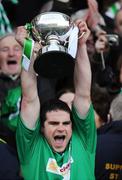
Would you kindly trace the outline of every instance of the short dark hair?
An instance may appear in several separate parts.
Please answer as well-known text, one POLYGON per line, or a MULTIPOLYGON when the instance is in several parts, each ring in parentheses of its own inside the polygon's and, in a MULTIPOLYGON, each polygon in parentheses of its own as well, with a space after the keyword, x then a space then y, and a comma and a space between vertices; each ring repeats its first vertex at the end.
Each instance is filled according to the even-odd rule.
POLYGON ((62 110, 69 113, 71 117, 71 111, 68 105, 64 102, 58 99, 51 99, 43 103, 40 109, 40 118, 42 128, 44 125, 44 123, 46 119, 46 113, 49 112, 58 110, 62 110))
POLYGON ((108 119, 107 120, 108 116, 106 115, 108 115, 110 107, 110 104, 113 98, 113 96, 109 94, 108 90, 106 89, 108 88, 102 87, 101 87, 97 84, 93 84, 92 86, 91 93, 91 97, 94 109, 99 116, 102 120, 105 124, 106 123, 108 119))

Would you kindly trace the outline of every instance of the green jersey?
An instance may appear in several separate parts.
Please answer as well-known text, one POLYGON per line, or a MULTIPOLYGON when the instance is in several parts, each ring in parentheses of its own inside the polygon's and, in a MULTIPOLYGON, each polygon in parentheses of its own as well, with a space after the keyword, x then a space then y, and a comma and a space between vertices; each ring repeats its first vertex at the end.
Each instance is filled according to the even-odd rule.
POLYGON ((16 130, 17 147, 20 161, 22 170, 22 174, 25 180, 94 180, 95 153, 96 147, 96 130, 94 117, 94 113, 92 105, 91 105, 88 113, 85 118, 80 118, 74 107, 72 111, 73 115, 73 130, 72 137, 64 153, 60 154, 53 151, 43 135, 41 135, 40 128, 40 122, 37 123, 36 128, 32 130, 27 128, 23 123, 21 119, 18 121, 17 132, 16 130))
POLYGON ((2 102, 1 113, 1 119, 3 123, 13 131, 15 131, 16 130, 18 118, 20 109, 21 93, 21 87, 19 86, 17 87, 12 89, 8 91, 8 93, 3 103, 2 102))

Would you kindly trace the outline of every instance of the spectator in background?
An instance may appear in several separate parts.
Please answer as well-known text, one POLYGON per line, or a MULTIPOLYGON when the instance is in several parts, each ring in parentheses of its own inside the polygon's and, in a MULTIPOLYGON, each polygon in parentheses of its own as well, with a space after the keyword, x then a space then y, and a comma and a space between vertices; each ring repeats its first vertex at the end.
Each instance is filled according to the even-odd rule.
POLYGON ((94 59, 97 64, 97 70, 95 74, 96 80, 96 81, 99 85, 103 87, 107 87, 109 92, 114 93, 119 93, 120 89, 119 76, 117 66, 117 62, 120 54, 120 50, 121 44, 119 44, 119 41, 118 36, 112 33, 113 34, 107 34, 107 32, 103 32, 105 33, 101 33, 98 37, 95 44, 96 52, 97 52, 94 57, 94 59))
POLYGON ((3 140, 0 137, 0 163, 1 161, 0 166, 0 180, 21 180, 23 179, 20 174, 20 167, 19 162, 17 158, 17 152, 8 144, 3 140))
POLYGON ((2 138, 5 138, 6 141, 13 144, 13 142, 15 138, 13 133, 7 129, 6 128, 8 127, 4 126, 4 123, 13 127, 17 122, 16 120, 15 120, 19 112, 19 103, 21 94, 20 81, 21 63, 22 49, 15 39, 15 34, 13 33, 9 33, 1 37, 0 38, 0 70, 1 68, 0 77, 0 102, 1 106, 0 111, 1 111, 0 124, 0 129, 1 129, 0 133, 2 138))
MULTIPOLYGON (((120 54, 121 56, 122 38, 122 32, 121 23, 122 17, 121 19, 122 11, 121 9, 118 10, 116 10, 115 17, 113 20, 114 24, 113 29, 109 29, 109 26, 106 26, 105 31, 105 32, 100 34, 97 38, 95 45, 96 50, 99 55, 95 58, 100 65, 99 68, 101 68, 98 73, 97 75, 99 83, 101 83, 101 85, 109 86, 109 90, 115 92, 119 91, 121 84, 120 86, 119 76, 119 72, 117 66, 119 58, 120 54)), ((116 3, 120 3, 121 5, 121 1, 116 3)))
POLYGON ((109 111, 111 118, 111 122, 106 124, 102 126, 101 127, 98 131, 97 149, 96 152, 96 169, 95 167, 96 180, 109 180, 113 179, 120 180, 122 179, 122 154, 121 156, 122 148, 122 94, 118 94, 113 100, 110 106, 110 110, 109 111))
POLYGON ((1 68, 0 77, 0 104, 1 102, 0 111, 0 163, 0 179, 7 179, 18 180, 22 179, 20 175, 20 167, 16 150, 15 135, 16 134, 9 129, 10 128, 13 130, 14 125, 17 124, 17 119, 14 117, 17 117, 19 109, 19 102, 21 94, 20 85, 21 60, 22 50, 21 46, 19 45, 15 39, 15 34, 13 33, 9 33, 5 35, 0 37, 0 70, 1 68))
POLYGON ((5 35, 0 37, 0 67, 1 71, 0 76, 0 88, 1 86, 0 93, 0 102, 3 102, 4 99, 7 94, 8 90, 12 88, 17 87, 19 84, 20 86, 20 81, 21 63, 22 49, 20 45, 19 45, 15 39, 14 33, 9 33, 5 35))
POLYGON ((99 128, 103 126, 105 124, 109 123, 110 121, 109 111, 111 102, 115 96, 115 95, 110 94, 107 89, 106 87, 101 87, 96 83, 95 82, 92 84, 91 95, 91 100, 92 98, 93 105, 95 112, 95 118, 96 126, 98 129, 99 132, 99 128))

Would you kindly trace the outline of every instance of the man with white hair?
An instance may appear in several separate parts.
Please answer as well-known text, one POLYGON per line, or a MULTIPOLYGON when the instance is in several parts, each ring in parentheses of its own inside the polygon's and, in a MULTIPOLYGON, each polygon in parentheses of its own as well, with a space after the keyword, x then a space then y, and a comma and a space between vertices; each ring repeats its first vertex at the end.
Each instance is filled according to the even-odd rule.
MULTIPOLYGON (((10 124, 14 122, 15 125, 16 123, 16 121, 11 121, 16 116, 9 116, 12 114, 17 115, 16 112, 18 112, 19 107, 18 104, 21 94, 20 82, 21 62, 22 49, 20 45, 15 39, 15 34, 13 33, 8 33, 0 37, 0 107, 1 119, 0 117, 1 122, 8 123, 10 124), (4 102, 4 107, 3 105, 4 102)), ((3 132, 3 129, 6 127, 1 127, 3 123, 2 123, 0 127, 1 129, 1 137, 7 138, 5 140, 11 139, 9 135, 5 134, 9 132, 6 132, 6 129, 4 133, 3 132), (4 135, 2 137, 2 132, 4 135)))
POLYGON ((20 79, 21 65, 21 61, 22 49, 21 47, 15 39, 15 37, 14 33, 9 33, 5 35, 0 37, 0 88, 0 102, 2 102, 7 94, 7 91, 12 88, 17 87, 19 84, 20 86, 20 79))
POLYGON ((19 104, 21 94, 20 81, 21 63, 21 61, 22 49, 20 45, 15 39, 15 34, 13 33, 9 33, 0 37, 0 92, 1 120, 8 123, 10 125, 12 122, 12 126, 16 126, 15 114, 17 117, 17 113, 19 108, 19 104), (11 121, 13 118, 15 121, 11 121), (4 107, 3 105, 4 102, 4 107), (8 120, 10 121, 5 121, 8 120))
POLYGON ((18 102, 20 98, 21 94, 20 82, 21 62, 22 49, 18 42, 15 40, 15 36, 14 33, 8 33, 0 37, 0 104, 1 102, 0 111, 0 161, 2 162, 0 165, 0 179, 22 179, 20 176, 20 167, 16 151, 15 142, 15 134, 7 128, 8 127, 3 124, 5 123, 9 123, 9 125, 18 123, 16 118, 15 120, 15 116, 11 116, 11 114, 16 115, 17 117, 18 108, 19 110, 18 102), (3 103, 4 101, 4 105, 3 107, 3 103))

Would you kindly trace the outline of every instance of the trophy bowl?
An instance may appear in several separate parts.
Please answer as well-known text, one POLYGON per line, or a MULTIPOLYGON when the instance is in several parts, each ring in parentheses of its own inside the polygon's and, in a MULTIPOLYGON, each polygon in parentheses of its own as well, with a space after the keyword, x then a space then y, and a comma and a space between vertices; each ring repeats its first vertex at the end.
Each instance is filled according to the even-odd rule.
POLYGON ((46 12, 38 15, 31 21, 32 27, 31 33, 33 39, 39 42, 41 42, 43 48, 39 50, 37 57, 34 63, 34 69, 37 74, 43 76, 47 78, 57 78, 66 76, 70 76, 73 74, 74 68, 74 59, 68 52, 68 39, 70 34, 70 30, 74 27, 74 23, 71 21, 70 17, 62 13, 56 12, 46 12))

